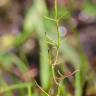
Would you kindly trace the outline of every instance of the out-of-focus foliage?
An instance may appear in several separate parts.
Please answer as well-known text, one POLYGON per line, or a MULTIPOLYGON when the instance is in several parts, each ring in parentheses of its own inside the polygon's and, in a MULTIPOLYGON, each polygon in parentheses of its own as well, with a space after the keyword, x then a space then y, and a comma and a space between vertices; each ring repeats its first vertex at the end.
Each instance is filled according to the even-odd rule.
MULTIPOLYGON (((84 48, 85 41, 88 41, 80 34, 87 34, 82 32, 83 28, 92 24, 96 24, 96 11, 95 13, 96 5, 96 0, 87 0, 80 3, 80 1, 58 0, 50 1, 52 0, 27 0, 23 1, 15 0, 17 1, 7 0, 1 0, 0 3, 0 96, 56 96, 90 96, 96 94, 94 90, 96 90, 95 85, 96 82, 95 73, 91 67, 91 62, 95 64, 96 60, 93 60, 93 57, 87 56, 84 52, 90 44, 88 43, 84 48), (14 11, 12 11, 15 15, 8 11, 14 7, 14 11), (22 8, 26 5, 29 8, 22 8), (80 43, 85 40, 83 45, 80 43), (81 4, 79 8, 79 3, 81 4), (21 22, 21 25, 18 24, 21 22), (92 85, 94 85, 93 87, 92 89, 92 85), (21 27, 22 24, 22 29, 21 27)), ((96 46, 91 47, 95 50, 96 46)), ((96 54, 95 52, 94 50, 94 54, 96 54)), ((92 53, 87 53, 90 54, 92 53)))

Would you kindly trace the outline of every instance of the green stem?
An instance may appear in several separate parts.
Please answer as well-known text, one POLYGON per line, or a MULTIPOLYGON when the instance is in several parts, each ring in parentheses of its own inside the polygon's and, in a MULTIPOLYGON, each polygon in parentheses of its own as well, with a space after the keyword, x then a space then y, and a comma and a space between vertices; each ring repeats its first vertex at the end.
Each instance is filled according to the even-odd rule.
POLYGON ((32 96, 31 87, 33 86, 29 85, 28 86, 28 96, 32 96))
POLYGON ((58 13, 57 0, 55 0, 55 13, 56 25, 58 36, 58 44, 56 52, 56 55, 54 63, 52 65, 52 72, 55 83, 58 85, 58 83, 55 77, 55 72, 54 68, 57 62, 58 55, 60 46, 60 35, 59 28, 57 27, 59 27, 58 14, 58 13))
POLYGON ((55 0, 55 9, 54 7, 55 11, 55 18, 57 21, 58 17, 58 9, 57 4, 58 6, 57 1, 58 0, 55 0))
POLYGON ((81 87, 82 89, 81 85, 83 85, 79 82, 81 82, 80 72, 77 72, 75 75, 75 89, 76 87, 75 92, 75 96, 82 96, 81 93, 82 95, 82 91, 81 87))
POLYGON ((56 21, 56 25, 58 36, 58 50, 60 47, 60 40, 61 42, 60 38, 60 34, 59 30, 58 26, 59 28, 59 24, 58 20, 56 21))
POLYGON ((52 21, 56 22, 56 20, 52 18, 45 16, 44 17, 44 18, 49 20, 52 21))

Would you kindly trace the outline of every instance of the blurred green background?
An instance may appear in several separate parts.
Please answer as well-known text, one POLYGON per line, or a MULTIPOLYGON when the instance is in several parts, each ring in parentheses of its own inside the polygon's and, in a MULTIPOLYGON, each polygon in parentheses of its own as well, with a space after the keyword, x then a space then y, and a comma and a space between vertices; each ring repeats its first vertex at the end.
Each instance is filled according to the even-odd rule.
POLYGON ((96 0, 0 0, 0 96, 96 96, 96 39, 96 0))

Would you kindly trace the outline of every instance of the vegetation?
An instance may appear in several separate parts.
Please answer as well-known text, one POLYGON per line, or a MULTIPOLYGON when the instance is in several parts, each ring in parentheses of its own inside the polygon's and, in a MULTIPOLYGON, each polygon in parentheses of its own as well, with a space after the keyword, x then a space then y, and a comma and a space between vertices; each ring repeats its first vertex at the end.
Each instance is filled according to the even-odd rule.
MULTIPOLYGON (((27 9, 26 10, 22 27, 23 25, 22 30, 18 30, 20 31, 14 35, 11 32, 0 36, 0 45, 1 43, 0 50, 0 96, 94 96, 96 95, 95 91, 96 90, 96 86, 93 87, 93 89, 91 84, 95 84, 96 83, 95 79, 95 71, 90 72, 90 70, 93 70, 94 68, 91 69, 89 59, 86 55, 83 49, 82 43, 80 39, 81 37, 77 23, 76 23, 73 15, 78 11, 83 10, 82 12, 85 12, 89 17, 84 17, 86 18, 84 19, 89 18, 87 23, 90 24, 90 17, 93 23, 95 16, 96 16, 95 11, 95 6, 90 3, 92 1, 86 1, 86 3, 83 3, 85 7, 81 9, 79 8, 78 7, 78 3, 74 1, 70 2, 68 2, 68 5, 60 3, 60 0, 54 0, 54 7, 51 9, 46 5, 45 0, 33 0, 32 5, 27 9), (78 8, 79 9, 77 11, 76 8, 78 8), (91 94, 95 94, 95 95, 91 95, 91 94)), ((7 10, 5 6, 7 5, 5 3, 4 9, 0 4, 1 11, 0 12, 2 16, 2 9, 7 10)), ((86 25, 86 22, 81 20, 80 17, 81 23, 80 29, 83 25, 82 21, 86 25)), ((3 1, 9 2, 13 2, 10 0, 5 0, 3 1)), ((80 16, 83 14, 81 12, 80 16)), ((1 0, 0 2, 4 2, 1 0)), ((1 15, 0 18, 2 17, 1 15)))

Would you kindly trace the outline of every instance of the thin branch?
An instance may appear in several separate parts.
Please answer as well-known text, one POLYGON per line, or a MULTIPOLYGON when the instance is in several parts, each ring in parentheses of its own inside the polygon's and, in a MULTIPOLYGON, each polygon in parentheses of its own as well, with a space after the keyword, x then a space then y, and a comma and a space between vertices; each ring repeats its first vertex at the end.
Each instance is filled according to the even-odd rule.
POLYGON ((54 65, 52 65, 52 70, 53 78, 56 84, 59 85, 59 83, 57 82, 54 70, 54 65))
POLYGON ((56 22, 56 20, 52 18, 45 16, 44 17, 44 18, 49 20, 52 21, 56 22))
POLYGON ((40 87, 36 81, 35 82, 36 84, 39 89, 48 96, 52 96, 48 94, 44 89, 40 87))

